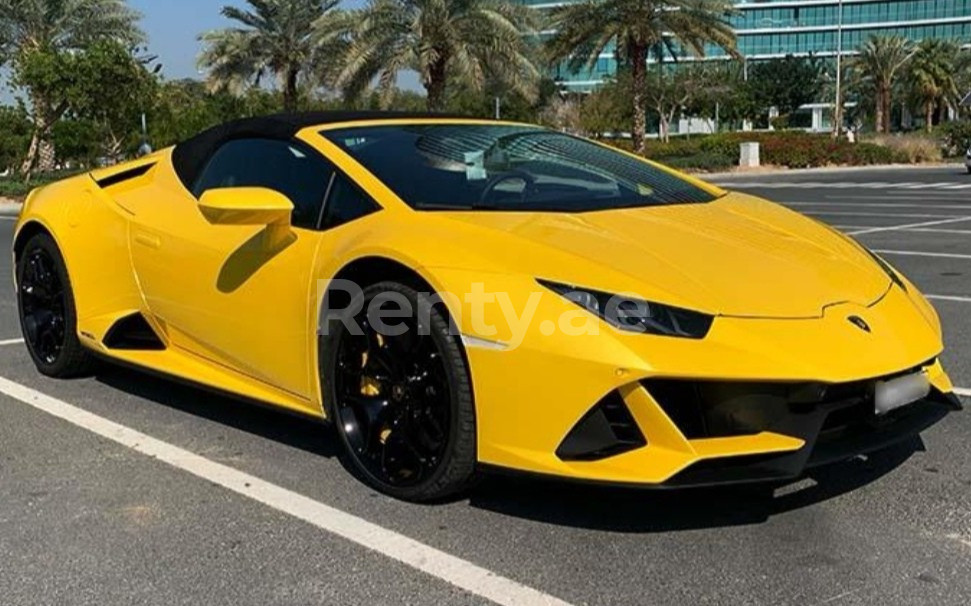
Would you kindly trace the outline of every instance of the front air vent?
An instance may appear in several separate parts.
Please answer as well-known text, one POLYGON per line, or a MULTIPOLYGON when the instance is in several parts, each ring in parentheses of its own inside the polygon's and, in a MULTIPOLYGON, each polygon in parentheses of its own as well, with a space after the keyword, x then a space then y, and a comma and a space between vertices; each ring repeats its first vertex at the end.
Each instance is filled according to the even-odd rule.
POLYGON ((135 313, 124 317, 115 322, 106 334, 103 342, 108 349, 125 350, 145 350, 150 351, 165 350, 165 345, 148 323, 141 313, 135 313))
POLYGON ((555 453, 562 461, 591 461, 603 459, 645 446, 647 442, 619 393, 615 391, 607 395, 584 416, 569 433, 555 453))

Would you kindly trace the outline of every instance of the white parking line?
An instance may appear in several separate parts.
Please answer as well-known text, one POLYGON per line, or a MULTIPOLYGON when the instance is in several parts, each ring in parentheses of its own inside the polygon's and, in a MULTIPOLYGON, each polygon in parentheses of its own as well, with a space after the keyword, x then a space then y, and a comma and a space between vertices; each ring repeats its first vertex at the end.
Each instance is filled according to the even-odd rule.
POLYGON ((856 207, 879 208, 912 208, 935 209, 953 209, 966 210, 971 209, 971 204, 945 204, 895 203, 844 202, 790 202, 785 204, 786 206, 797 207, 803 207, 807 206, 816 207, 856 207))
POLYGON ((848 211, 806 210, 803 214, 813 215, 832 216, 864 216, 888 218, 940 218, 966 220, 971 219, 971 217, 961 217, 954 215, 931 214, 897 213, 879 213, 848 211))
MULTIPOLYGON (((971 235, 971 230, 939 228, 907 228, 905 229, 898 229, 898 231, 903 231, 919 233, 932 233, 943 234, 966 235, 971 235)), ((876 229, 878 226, 846 225, 831 225, 836 229, 843 231, 848 230, 863 230, 876 229)))
POLYGON ((23 338, 16 338, 14 339, 0 340, 0 346, 7 346, 26 343, 23 338))
POLYGON ((873 252, 884 254, 908 256, 916 256, 940 258, 971 259, 971 254, 941 253, 934 252, 914 251, 892 250, 884 250, 874 249, 873 252))
POLYGON ((0 376, 0 392, 44 412, 133 450, 309 523, 325 531, 341 537, 449 583, 468 592, 501 605, 569 606, 568 603, 408 537, 233 468, 210 460, 196 454, 109 420, 0 376))
POLYGON ((944 219, 937 221, 933 221, 893 226, 871 228, 863 230, 847 232, 847 235, 857 236, 881 232, 895 231, 916 228, 932 226, 971 220, 971 217, 960 217, 956 218, 944 219))
POLYGON ((908 231, 924 233, 952 234, 963 235, 971 235, 971 230, 951 229, 925 228, 913 228, 903 231, 908 231))
POLYGON ((971 397, 971 389, 959 387, 954 387, 953 392, 957 395, 965 397, 971 397))
POLYGON ((924 294, 925 298, 932 300, 948 301, 957 302, 962 302, 971 303, 971 297, 956 296, 950 295, 932 295, 924 294))

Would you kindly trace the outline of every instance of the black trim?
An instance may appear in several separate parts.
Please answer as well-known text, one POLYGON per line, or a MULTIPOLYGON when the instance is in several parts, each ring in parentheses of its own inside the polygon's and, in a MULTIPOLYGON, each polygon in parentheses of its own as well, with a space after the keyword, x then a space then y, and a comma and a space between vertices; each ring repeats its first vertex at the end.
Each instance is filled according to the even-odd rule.
POLYGON ((747 455, 707 460, 696 463, 667 481, 665 485, 671 487, 694 487, 797 479, 807 470, 884 449, 917 435, 942 419, 954 409, 940 401, 942 394, 934 392, 929 397, 862 424, 835 426, 832 420, 857 405, 852 403, 841 405, 830 405, 791 423, 789 429, 780 433, 805 440, 805 446, 791 453, 747 455))
POLYGON ((242 138, 259 138, 292 141, 297 132, 307 127, 348 122, 388 119, 462 118, 462 116, 430 113, 367 111, 335 111, 281 114, 237 120, 209 129, 186 141, 175 146, 172 153, 172 161, 175 172, 186 188, 190 190, 213 153, 225 142, 242 138))
POLYGON ((317 225, 317 231, 327 231, 358 220, 384 210, 384 207, 379 204, 370 193, 341 169, 336 167, 327 189, 317 225), (365 213, 348 220, 341 222, 328 223, 328 211, 334 195, 335 184, 336 186, 339 178, 345 181, 351 188, 355 190, 371 205, 371 209, 365 213))
POLYGON ((97 185, 104 189, 136 178, 144 175, 149 172, 152 168, 156 166, 156 161, 143 165, 122 171, 108 176, 101 179, 96 180, 97 185))
POLYGON ((141 313, 135 313, 117 320, 108 331, 103 340, 106 347, 117 350, 136 350, 155 351, 167 349, 165 345, 155 332, 141 313))
POLYGON ((603 459, 646 446, 647 442, 621 396, 617 391, 613 391, 597 403, 571 430, 556 451, 556 456, 565 461, 593 461, 603 459))
POLYGON ((563 481, 577 484, 657 491, 792 481, 802 477, 806 470, 850 459, 858 455, 875 452, 913 437, 938 422, 955 410, 952 404, 945 404, 942 400, 951 401, 953 394, 944 394, 934 391, 928 398, 894 411, 880 427, 872 428, 869 434, 861 432, 836 441, 807 443, 802 449, 790 453, 745 455, 701 461, 692 465, 665 482, 656 483, 578 478, 524 470, 488 463, 479 463, 480 470, 512 477, 537 478, 563 481))
POLYGON ((278 413, 288 417, 314 422, 324 427, 331 427, 332 421, 322 416, 293 408, 284 407, 276 403, 261 400, 219 387, 126 360, 114 357, 104 352, 94 349, 88 350, 98 359, 111 366, 176 384, 225 398, 238 401, 250 406, 269 412, 278 413))

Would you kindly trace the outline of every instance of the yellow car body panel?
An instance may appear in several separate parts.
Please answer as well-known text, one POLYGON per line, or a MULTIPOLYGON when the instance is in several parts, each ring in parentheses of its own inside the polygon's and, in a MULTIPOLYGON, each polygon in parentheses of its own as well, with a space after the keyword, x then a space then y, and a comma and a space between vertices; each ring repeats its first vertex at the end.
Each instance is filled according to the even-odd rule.
MULTIPOLYGON (((378 119, 304 128, 295 136, 321 153, 370 195, 383 210, 329 231, 290 228, 284 239, 268 246, 262 226, 213 224, 174 173, 171 149, 124 165, 69 179, 34 192, 26 204, 15 229, 49 231, 63 252, 74 289, 81 342, 105 356, 318 417, 326 415, 318 370, 317 331, 324 285, 352 261, 372 257, 387 258, 410 268, 439 293, 457 293, 443 299, 464 337, 475 399, 480 463, 577 479, 644 484, 662 483, 701 460, 798 451, 803 440, 776 433, 701 439, 686 439, 641 382, 655 377, 747 381, 846 383, 922 368, 938 391, 949 394, 952 386, 938 359, 944 347, 938 315, 910 282, 900 289, 858 244, 784 207, 743 194, 728 193, 713 202, 572 214, 519 212, 419 212, 406 205, 388 186, 319 133, 327 129, 416 122, 378 119), (707 337, 699 340, 627 333, 613 328, 538 284, 537 278, 625 294, 711 314, 716 318, 707 337), (563 461, 554 454, 568 432, 598 400, 617 389, 646 437, 648 446, 598 461, 563 461), (118 351, 104 346, 105 335, 117 318, 142 312, 167 346, 163 352, 118 351), (480 310, 462 295, 478 291, 501 294, 500 299, 480 310), (149 166, 146 171, 109 188, 99 187, 98 181, 149 166), (864 333, 846 321, 850 315, 864 318, 873 331, 864 333), (566 331, 555 321, 567 317, 566 331)), ((721 189, 665 168, 719 197, 721 189)), ((477 121, 430 119, 430 124, 465 124, 477 121)))

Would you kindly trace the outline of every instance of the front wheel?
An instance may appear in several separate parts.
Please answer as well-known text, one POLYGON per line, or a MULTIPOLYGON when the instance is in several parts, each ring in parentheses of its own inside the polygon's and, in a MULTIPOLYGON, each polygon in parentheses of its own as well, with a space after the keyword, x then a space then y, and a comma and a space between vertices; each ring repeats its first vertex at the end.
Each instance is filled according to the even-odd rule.
POLYGON ((326 409, 343 444, 347 466, 371 486, 391 496, 410 501, 440 500, 463 490, 475 474, 476 454, 475 414, 469 374, 459 340, 450 331, 446 311, 433 307, 425 296, 401 283, 385 282, 364 289, 360 314, 352 319, 327 321, 321 340, 321 376, 326 409), (409 315, 389 314, 382 322, 373 311, 406 309, 409 315))
POLYGON ((77 316, 71 284, 63 258, 53 238, 45 233, 39 233, 29 239, 17 260, 16 272, 19 315, 23 335, 31 357, 38 370, 45 375, 58 378, 67 378, 88 375, 96 368, 97 361, 91 353, 81 345, 77 332, 77 316))

